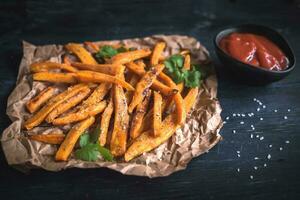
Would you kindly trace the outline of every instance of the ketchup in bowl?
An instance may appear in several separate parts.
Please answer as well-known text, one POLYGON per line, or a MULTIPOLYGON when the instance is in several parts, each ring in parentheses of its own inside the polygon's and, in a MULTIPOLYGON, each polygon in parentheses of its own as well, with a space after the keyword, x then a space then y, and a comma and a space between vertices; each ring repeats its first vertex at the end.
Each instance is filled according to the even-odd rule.
POLYGON ((263 36, 254 34, 246 33, 232 33, 220 40, 219 47, 227 54, 240 61, 244 63, 249 64, 256 67, 259 67, 271 70, 279 71, 283 70, 287 68, 289 64, 289 60, 280 48, 270 40, 263 36))

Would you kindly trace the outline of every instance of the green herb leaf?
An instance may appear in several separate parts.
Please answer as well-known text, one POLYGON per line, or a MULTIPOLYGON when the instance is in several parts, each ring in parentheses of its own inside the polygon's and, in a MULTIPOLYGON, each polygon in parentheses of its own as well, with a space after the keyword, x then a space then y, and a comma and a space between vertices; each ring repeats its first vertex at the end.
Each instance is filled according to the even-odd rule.
POLYGON ((98 149, 98 144, 90 143, 88 143, 80 149, 75 151, 75 157, 78 159, 86 161, 96 161, 100 153, 98 149))
POLYGON ((103 158, 107 161, 113 161, 114 159, 110 151, 104 147, 102 147, 102 146, 98 144, 98 149, 103 158))
POLYGON ((119 53, 126 52, 128 50, 123 46, 122 46, 118 48, 117 51, 119 53))
POLYGON ((168 75, 171 77, 176 84, 183 82, 185 83, 185 87, 187 87, 191 88, 199 86, 201 82, 202 74, 200 70, 200 66, 198 65, 192 65, 192 70, 187 70, 183 69, 184 61, 184 57, 181 55, 172 55, 164 62, 168 75))
POLYGON ((79 143, 80 147, 84 147, 85 146, 89 143, 90 139, 90 136, 88 132, 84 132, 80 137, 79 143))
POLYGON ((106 45, 102 47, 101 48, 95 55, 95 57, 99 59, 110 58, 117 54, 119 52, 111 46, 107 45, 106 45))

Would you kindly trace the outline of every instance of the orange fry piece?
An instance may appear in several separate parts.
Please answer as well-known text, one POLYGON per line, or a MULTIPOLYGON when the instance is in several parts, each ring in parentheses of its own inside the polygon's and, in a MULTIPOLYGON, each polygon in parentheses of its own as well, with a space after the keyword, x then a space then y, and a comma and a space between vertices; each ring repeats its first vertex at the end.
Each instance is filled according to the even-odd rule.
POLYGON ((64 70, 68 72, 74 72, 78 71, 77 69, 67 64, 58 63, 47 61, 45 62, 37 62, 30 65, 30 71, 34 73, 41 72, 48 72, 50 70, 55 69, 59 69, 64 70))
POLYGON ((72 128, 68 133, 64 140, 60 146, 55 156, 55 160, 58 161, 66 161, 71 153, 76 143, 79 138, 84 132, 87 129, 94 123, 95 119, 93 116, 92 116, 78 123, 74 126, 72 128))
POLYGON ((156 44, 152 53, 152 55, 150 61, 150 65, 153 66, 158 64, 159 62, 159 60, 164 49, 166 45, 164 42, 160 42, 156 44))
POLYGON ((61 144, 65 138, 65 135, 63 134, 56 134, 53 133, 49 134, 42 134, 30 135, 27 137, 31 140, 33 140, 48 144, 61 144))
POLYGON ((116 71, 116 67, 111 64, 88 64, 76 62, 73 62, 71 65, 81 70, 88 70, 103 73, 111 75, 115 75, 116 71))
POLYGON ((33 80, 38 81, 42 81, 58 83, 75 83, 77 82, 76 75, 75 73, 65 73, 47 72, 40 72, 33 74, 33 80))
POLYGON ((42 91, 42 92, 27 102, 26 105, 27 108, 30 113, 34 113, 36 111, 53 96, 55 92, 55 88, 51 87, 47 87, 47 88, 42 91))
POLYGON ((65 44, 65 48, 69 51, 75 54, 83 63, 90 64, 97 64, 97 62, 93 57, 82 45, 74 43, 70 43, 66 45, 65 44))
POLYGON ((105 146, 107 142, 107 140, 108 130, 111 118, 114 108, 113 104, 113 100, 114 99, 110 98, 109 102, 103 113, 101 117, 100 128, 101 126, 101 132, 99 138, 99 142, 101 146, 105 146))
POLYGON ((138 105, 136 110, 132 118, 131 128, 130 131, 130 135, 131 139, 135 139, 136 138, 140 135, 142 130, 141 129, 142 122, 145 114, 146 114, 148 106, 150 101, 151 95, 151 90, 148 90, 147 94, 146 94, 145 98, 142 103, 138 105))
POLYGON ((97 72, 89 71, 80 71, 76 73, 78 80, 82 82, 92 82, 101 83, 105 82, 110 83, 117 84, 123 87, 128 90, 135 90, 130 84, 114 76, 109 75, 97 72))
POLYGON ((158 92, 154 92, 154 96, 153 113, 153 136, 156 137, 160 135, 161 133, 162 114, 162 97, 158 92))
POLYGON ((112 57, 112 63, 115 64, 125 64, 136 60, 139 59, 147 57, 151 54, 151 51, 148 49, 143 49, 139 50, 131 51, 120 53, 112 57))

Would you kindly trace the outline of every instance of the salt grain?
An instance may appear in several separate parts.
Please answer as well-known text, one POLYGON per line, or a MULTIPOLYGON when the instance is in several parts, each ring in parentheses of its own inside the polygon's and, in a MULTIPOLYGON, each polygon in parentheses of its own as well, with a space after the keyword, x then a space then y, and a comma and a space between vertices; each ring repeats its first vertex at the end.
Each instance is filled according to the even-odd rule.
POLYGON ((281 151, 284 149, 281 147, 278 149, 281 151))
POLYGON ((260 136, 260 140, 263 140, 264 139, 263 135, 261 138, 260 136))
POLYGON ((267 157, 270 161, 271 158, 271 155, 269 153, 267 157))

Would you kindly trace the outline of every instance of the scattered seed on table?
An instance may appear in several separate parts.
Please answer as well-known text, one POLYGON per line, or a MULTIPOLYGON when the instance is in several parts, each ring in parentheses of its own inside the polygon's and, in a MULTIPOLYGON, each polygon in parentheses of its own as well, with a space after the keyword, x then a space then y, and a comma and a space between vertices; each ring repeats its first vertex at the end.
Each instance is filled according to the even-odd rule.
POLYGON ((244 121, 241 121, 240 124, 244 124, 244 121))
POLYGON ((237 154, 238 157, 240 157, 240 154, 237 154))
POLYGON ((266 105, 263 105, 264 110, 266 107, 266 105))
POLYGON ((281 147, 278 149, 281 151, 284 149, 281 147))
POLYGON ((241 114, 242 117, 245 117, 245 114, 241 114))
POLYGON ((269 148, 272 148, 272 144, 271 145, 270 143, 269 148))
POLYGON ((270 161, 271 158, 271 155, 269 153, 267 157, 270 161))
POLYGON ((228 115, 226 118, 226 120, 229 120, 230 119, 228 115))
POLYGON ((264 139, 263 135, 261 138, 260 136, 260 140, 263 140, 264 139))
POLYGON ((235 151, 239 154, 240 154, 240 151, 235 151))
POLYGON ((263 121, 263 118, 261 116, 260 120, 263 121))
POLYGON ((276 110, 275 108, 274 112, 278 112, 277 108, 276 110))
POLYGON ((286 116, 284 116, 284 119, 288 119, 288 117, 286 116))
POLYGON ((290 112, 292 110, 289 109, 286 111, 290 112))
POLYGON ((254 160, 258 160, 259 158, 258 157, 254 157, 254 160))
POLYGON ((232 130, 232 134, 233 132, 235 135, 236 131, 237 130, 232 130))
POLYGON ((237 172, 240 172, 240 168, 237 168, 237 172))
POLYGON ((237 115, 234 113, 231 115, 234 117, 237 115))
POLYGON ((254 166, 254 169, 257 170, 259 168, 256 166, 254 166))
POLYGON ((253 138, 253 134, 251 134, 250 137, 253 138))
POLYGON ((250 179, 253 179, 253 177, 254 176, 250 175, 250 179))
POLYGON ((291 142, 288 140, 284 142, 287 144, 289 144, 291 142))
POLYGON ((256 138, 259 138, 261 136, 257 135, 256 134, 256 138))
POLYGON ((267 167, 267 165, 268 164, 264 163, 264 167, 267 167))
POLYGON ((257 108, 258 113, 260 110, 260 108, 257 108))

